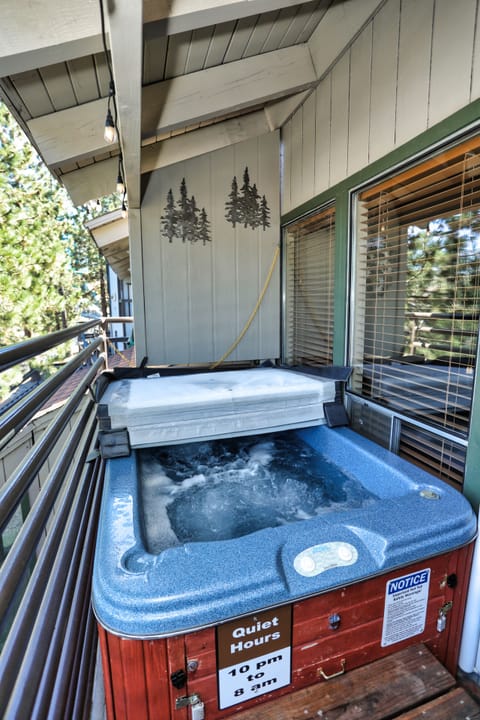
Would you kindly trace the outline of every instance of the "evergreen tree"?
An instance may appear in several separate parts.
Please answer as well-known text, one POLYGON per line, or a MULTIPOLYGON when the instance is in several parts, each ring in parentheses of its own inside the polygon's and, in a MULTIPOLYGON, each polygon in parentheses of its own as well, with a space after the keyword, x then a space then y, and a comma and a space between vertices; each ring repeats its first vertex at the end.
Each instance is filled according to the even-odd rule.
POLYGON ((167 204, 161 217, 162 229, 164 234, 168 237, 171 243, 174 237, 181 237, 183 242, 188 241, 192 243, 202 240, 203 244, 210 240, 209 233, 209 224, 206 212, 204 208, 200 212, 195 196, 188 197, 187 188, 185 178, 183 178, 180 185, 180 196, 175 205, 172 189, 170 189, 167 195, 167 204))
POLYGON ((251 187, 249 195, 247 199, 247 211, 246 211, 248 223, 252 229, 256 229, 261 223, 260 218, 260 197, 257 188, 256 184, 252 184, 254 185, 251 187))
POLYGON ((244 228, 247 228, 249 223, 249 209, 251 206, 250 201, 251 191, 250 180, 249 176, 248 167, 245 167, 243 178, 243 184, 240 191, 240 199, 239 210, 240 222, 244 223, 244 228))
POLYGON ((186 201, 185 215, 183 218, 183 224, 182 228, 184 239, 195 243, 198 239, 198 218, 199 210, 196 203, 195 197, 192 194, 192 197, 186 201))
POLYGON ((260 210, 259 219, 264 231, 268 227, 270 227, 270 210, 267 203, 265 195, 263 195, 260 205, 260 210))
POLYGON ((265 196, 260 201, 260 196, 256 184, 251 185, 248 167, 245 167, 242 188, 238 190, 237 180, 235 175, 232 181, 231 191, 225 204, 225 219, 235 227, 237 223, 243 224, 244 228, 251 227, 253 230, 262 225, 264 231, 270 224, 270 213, 265 196))
POLYGON ((241 222, 240 214, 239 209, 239 200, 238 185, 236 176, 234 176, 232 182, 231 186, 231 190, 228 196, 228 199, 225 205, 226 212, 225 216, 226 220, 232 224, 235 229, 237 222, 241 222))
POLYGON ((161 218, 161 232, 168 237, 170 244, 173 240, 173 238, 177 236, 179 231, 178 224, 178 213, 175 207, 175 204, 172 189, 170 188, 167 194, 167 204, 164 210, 164 214, 161 218))
POLYGON ((73 282, 80 292, 80 296, 77 306, 77 312, 82 313, 93 308, 104 316, 108 315, 108 303, 106 287, 106 262, 85 226, 86 222, 97 216, 118 208, 121 201, 119 194, 113 194, 96 202, 74 208, 67 196, 64 213, 58 220, 63 220, 69 232, 62 236, 65 241, 69 235, 68 252, 70 267, 73 273, 73 282))
POLYGON ((470 216, 460 216, 432 219, 425 227, 409 226, 407 232, 406 298, 409 317, 405 324, 406 343, 410 353, 416 352, 430 360, 437 359, 448 352, 474 356, 476 352, 475 342, 477 327, 476 313, 480 312, 479 277, 480 255, 478 248, 479 228, 477 210, 470 216), (407 344, 422 335, 424 323, 428 326, 428 345, 419 349, 407 344), (438 314, 434 320, 420 318, 423 313, 428 317, 431 313, 438 314), (418 317, 411 317, 414 312, 418 317), (471 321, 466 317, 471 315, 471 321))
POLYGON ((0 106, 0 214, 2 221, 0 228, 0 283, 2 343, 9 344, 21 341, 33 335, 58 329, 64 325, 74 313, 79 297, 78 288, 74 287, 69 258, 73 251, 70 221, 64 217, 65 196, 15 124, 4 106, 0 106))
MULTIPOLYGON (((20 342, 32 336, 48 333, 78 321, 82 310, 101 299, 101 280, 104 264, 92 239, 82 223, 92 214, 88 207, 74 208, 66 192, 55 180, 31 146, 5 106, 0 104, 0 343, 4 346, 20 342)), ((29 367, 8 371, 1 376, 3 392, 26 371, 29 367)), ((54 351, 58 357, 68 349, 60 347, 54 351)), ((45 364, 51 361, 47 356, 38 362, 45 364)))
POLYGON ((211 242, 210 229, 210 222, 208 221, 207 214, 204 207, 202 209, 200 215, 198 230, 198 240, 202 241, 203 245, 206 245, 206 242, 211 242))
POLYGON ((182 242, 185 242, 187 238, 186 227, 184 220, 188 217, 189 209, 189 201, 187 192, 187 188, 185 178, 183 178, 181 182, 180 189, 180 198, 177 202, 179 209, 178 213, 179 223, 179 227, 180 237, 182 238, 182 242))

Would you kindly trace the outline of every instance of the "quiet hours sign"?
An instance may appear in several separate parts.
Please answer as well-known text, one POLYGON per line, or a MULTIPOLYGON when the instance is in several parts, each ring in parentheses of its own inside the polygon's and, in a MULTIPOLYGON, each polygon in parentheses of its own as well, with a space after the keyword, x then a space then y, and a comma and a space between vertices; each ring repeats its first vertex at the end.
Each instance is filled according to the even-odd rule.
POLYGON ((284 606, 237 619, 217 627, 216 633, 217 647, 217 668, 219 708, 224 709, 283 687, 291 682, 291 606, 284 606))

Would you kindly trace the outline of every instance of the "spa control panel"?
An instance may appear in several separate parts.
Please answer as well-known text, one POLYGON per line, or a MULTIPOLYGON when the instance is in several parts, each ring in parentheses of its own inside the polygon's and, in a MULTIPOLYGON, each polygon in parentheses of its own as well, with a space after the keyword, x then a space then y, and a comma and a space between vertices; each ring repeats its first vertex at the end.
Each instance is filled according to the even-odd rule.
POLYGON ((305 577, 313 577, 325 571, 330 569, 352 565, 358 560, 358 552, 354 545, 344 542, 337 542, 328 542, 309 547, 298 554, 294 560, 294 567, 297 573, 305 577))

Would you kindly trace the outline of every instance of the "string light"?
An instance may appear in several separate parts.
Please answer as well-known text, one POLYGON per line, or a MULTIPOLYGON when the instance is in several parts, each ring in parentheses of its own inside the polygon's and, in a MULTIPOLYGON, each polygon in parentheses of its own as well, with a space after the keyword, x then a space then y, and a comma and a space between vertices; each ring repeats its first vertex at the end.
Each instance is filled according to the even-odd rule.
MULTIPOLYGON (((108 101, 104 132, 104 137, 105 141, 111 144, 115 142, 117 138, 116 125, 116 118, 114 122, 110 107, 111 100, 115 94, 115 89, 114 85, 113 80, 110 81, 109 90, 108 101)), ((115 109, 115 103, 114 106, 115 109)))
MULTIPOLYGON (((102 38, 105 57, 110 78, 106 117, 104 131, 104 138, 107 143, 111 144, 116 142, 119 135, 117 126, 118 116, 113 72, 106 40, 105 19, 103 0, 99 0, 102 38), (113 107, 113 116, 111 110, 111 104, 113 107)), ((123 196, 122 198, 121 213, 123 218, 128 217, 128 211, 126 201, 126 186, 124 181, 125 173, 123 167, 123 156, 120 149, 116 187, 116 191, 123 196)))
POLYGON ((128 217, 128 209, 126 203, 126 193, 124 192, 122 200, 121 211, 122 218, 125 219, 128 217))
POLYGON ((116 131, 112 115, 110 109, 108 109, 107 112, 105 123, 104 133, 104 137, 105 141, 111 144, 115 142, 117 138, 116 131))
POLYGON ((118 171, 116 187, 116 191, 121 194, 125 193, 125 186, 123 178, 122 167, 122 156, 120 153, 119 160, 118 171))

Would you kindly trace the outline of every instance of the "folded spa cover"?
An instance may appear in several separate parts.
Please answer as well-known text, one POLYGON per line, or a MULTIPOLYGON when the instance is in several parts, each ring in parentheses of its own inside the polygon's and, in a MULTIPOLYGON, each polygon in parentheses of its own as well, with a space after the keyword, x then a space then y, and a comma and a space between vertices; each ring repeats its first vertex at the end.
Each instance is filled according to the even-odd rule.
POLYGON ((102 428, 114 430, 125 429, 129 432, 130 447, 145 447, 284 430, 325 423, 323 403, 334 401, 335 382, 329 379, 319 378, 291 370, 272 368, 255 369, 170 376, 152 376, 145 378, 117 380, 109 385, 101 399, 99 410, 102 428))

